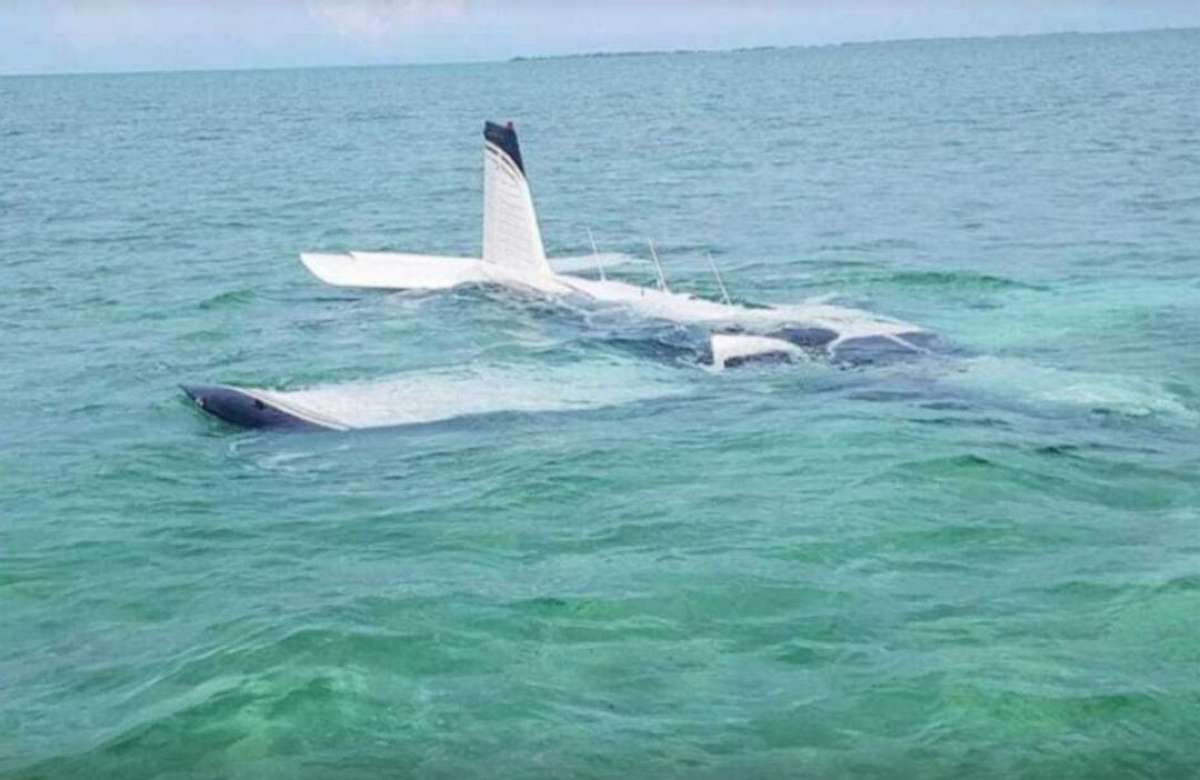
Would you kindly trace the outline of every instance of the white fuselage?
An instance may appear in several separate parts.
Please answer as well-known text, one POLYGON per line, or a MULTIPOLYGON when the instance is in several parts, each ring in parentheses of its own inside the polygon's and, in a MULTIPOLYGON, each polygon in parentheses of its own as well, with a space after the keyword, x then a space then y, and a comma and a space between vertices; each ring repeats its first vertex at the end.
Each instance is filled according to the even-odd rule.
POLYGON ((712 327, 737 327, 760 332, 786 326, 825 328, 837 333, 834 345, 848 340, 876 336, 895 338, 924 331, 919 326, 856 309, 821 303, 750 307, 704 299, 689 294, 640 286, 614 279, 600 280, 558 273, 529 272, 522 268, 507 267, 471 258, 423 256, 410 254, 353 252, 345 254, 303 254, 302 260, 312 273, 328 283, 339 286, 408 290, 443 290, 466 284, 490 284, 561 297, 576 297, 599 304, 618 305, 639 316, 655 320, 712 327))

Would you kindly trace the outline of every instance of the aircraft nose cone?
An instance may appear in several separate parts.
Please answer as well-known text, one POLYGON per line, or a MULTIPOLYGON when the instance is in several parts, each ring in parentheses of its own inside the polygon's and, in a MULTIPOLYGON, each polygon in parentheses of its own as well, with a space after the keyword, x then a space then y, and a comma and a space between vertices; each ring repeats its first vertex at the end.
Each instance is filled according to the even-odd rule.
POLYGON ((200 385, 195 385, 181 384, 180 388, 188 398, 194 402, 201 408, 205 408, 205 399, 207 387, 200 385))
POLYGON ((181 384, 180 388, 201 410, 227 422, 246 428, 281 428, 299 430, 318 430, 335 427, 333 425, 325 426, 278 407, 256 396, 253 391, 228 385, 203 385, 181 384))

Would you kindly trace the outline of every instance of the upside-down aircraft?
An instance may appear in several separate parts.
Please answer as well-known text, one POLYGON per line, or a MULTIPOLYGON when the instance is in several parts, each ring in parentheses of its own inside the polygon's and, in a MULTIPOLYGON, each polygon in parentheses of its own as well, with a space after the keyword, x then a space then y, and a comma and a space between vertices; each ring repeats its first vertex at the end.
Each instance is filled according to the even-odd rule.
MULTIPOLYGON (((647 287, 608 277, 600 265, 598 279, 556 272, 547 258, 514 125, 486 122, 484 132, 483 236, 481 257, 460 257, 390 252, 301 253, 301 261, 312 274, 327 284, 342 287, 414 291, 444 290, 465 285, 490 285, 596 305, 621 307, 636 317, 708 329, 712 365, 719 369, 757 358, 808 359, 813 352, 832 354, 843 345, 864 339, 884 340, 915 352, 924 351, 910 339, 927 332, 919 326, 857 309, 816 302, 790 305, 748 306, 732 302, 714 265, 723 300, 712 300, 671 290, 651 245, 658 283, 647 287)), ((187 386, 182 389, 203 409, 230 422, 252 427, 346 428, 339 421, 287 401, 284 396, 268 390, 221 385, 187 386)))

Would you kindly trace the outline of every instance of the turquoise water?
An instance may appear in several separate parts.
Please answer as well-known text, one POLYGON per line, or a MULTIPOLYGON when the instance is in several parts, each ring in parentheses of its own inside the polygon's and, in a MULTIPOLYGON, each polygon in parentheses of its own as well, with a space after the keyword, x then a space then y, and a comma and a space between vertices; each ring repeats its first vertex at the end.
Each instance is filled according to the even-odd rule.
POLYGON ((0 775, 7 777, 365 777, 1190 776, 1200 758, 1200 148, 1200 31, 396 68, 0 79, 0 355, 0 775), (820 296, 923 324, 940 336, 932 354, 865 365, 764 365, 714 375, 694 365, 693 334, 477 289, 442 295, 363 293, 323 287, 298 264, 299 250, 478 251, 482 120, 515 118, 551 255, 585 255, 589 226, 604 249, 626 257, 613 274, 649 282, 643 239, 654 237, 675 287, 713 293, 704 252, 711 249, 737 299, 785 303, 820 296), (178 381, 221 381, 323 393, 430 424, 330 435, 242 432, 201 415, 176 390, 178 381))

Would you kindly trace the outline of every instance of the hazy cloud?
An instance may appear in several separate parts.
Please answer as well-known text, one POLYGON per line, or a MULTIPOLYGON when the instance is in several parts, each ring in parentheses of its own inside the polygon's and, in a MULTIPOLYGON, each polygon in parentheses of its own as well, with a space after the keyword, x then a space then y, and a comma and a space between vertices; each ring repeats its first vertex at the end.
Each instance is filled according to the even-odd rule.
POLYGON ((409 31, 418 30, 430 25, 439 25, 466 18, 467 8, 466 0, 306 0, 307 8, 312 17, 331 28, 341 36, 368 41, 381 41, 409 31))
POLYGON ((1018 34, 1075 30, 1084 32, 1176 26, 1200 26, 1200 0, 741 0, 608 0, 604 3, 581 0, 0 0, 0 73, 193 68, 225 68, 486 60, 528 55, 598 51, 815 44, 900 38, 1018 34))

